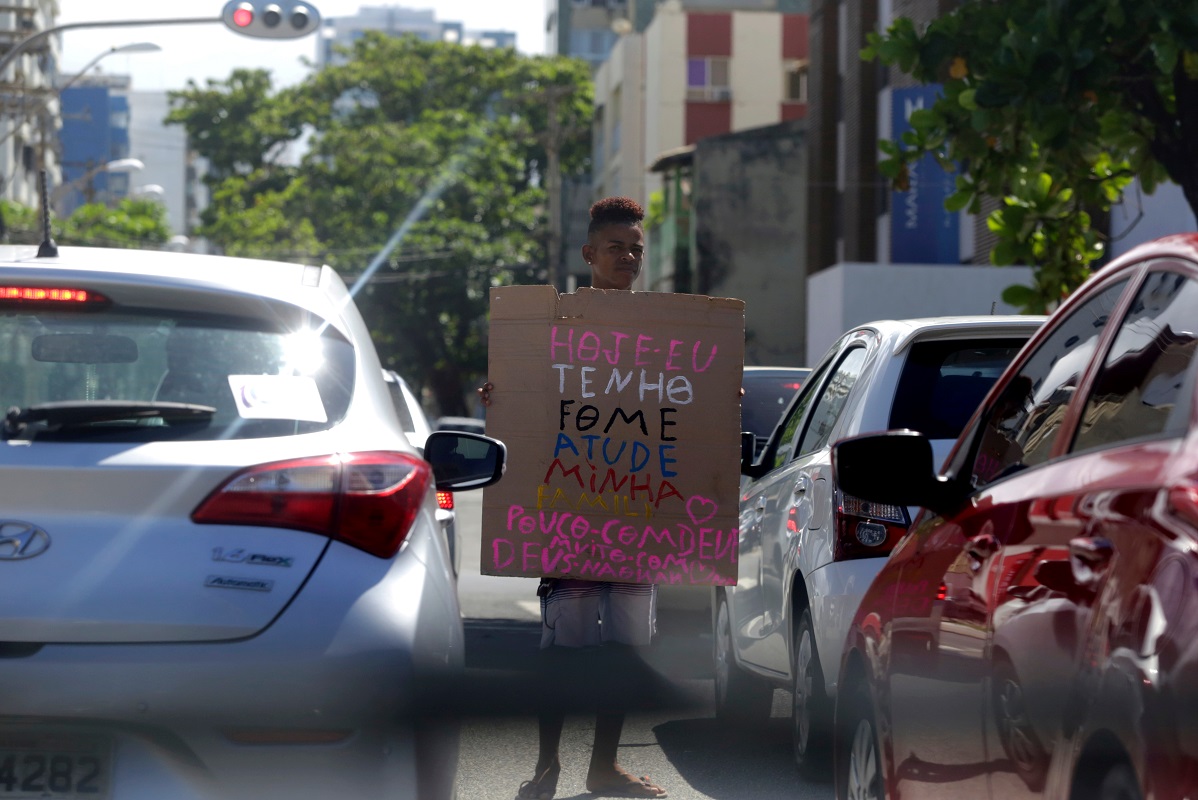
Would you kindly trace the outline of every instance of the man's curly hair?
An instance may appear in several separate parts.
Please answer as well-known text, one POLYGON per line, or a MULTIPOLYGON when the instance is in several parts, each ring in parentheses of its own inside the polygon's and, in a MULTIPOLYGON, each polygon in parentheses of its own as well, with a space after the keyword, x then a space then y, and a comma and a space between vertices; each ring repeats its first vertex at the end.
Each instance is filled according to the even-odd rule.
POLYGON ((644 209, 640 205, 630 198, 621 196, 614 196, 602 199, 593 204, 590 209, 590 223, 588 229, 588 235, 609 224, 640 225, 645 215, 644 209))

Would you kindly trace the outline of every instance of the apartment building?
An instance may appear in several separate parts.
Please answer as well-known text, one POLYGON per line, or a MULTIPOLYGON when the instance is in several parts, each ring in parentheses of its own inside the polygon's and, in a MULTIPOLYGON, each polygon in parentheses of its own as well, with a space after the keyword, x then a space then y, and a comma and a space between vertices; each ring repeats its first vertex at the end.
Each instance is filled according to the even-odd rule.
POLYGON ((647 170, 660 155, 708 137, 803 118, 807 111, 807 15, 769 10, 696 11, 678 0, 667 0, 657 5, 655 14, 643 32, 623 35, 596 74, 594 143, 596 163, 592 186, 594 196, 624 194, 647 202, 650 194, 660 187, 660 178, 647 170))
MULTIPOLYGON (((48 37, 11 58, 11 62, 0 73, 0 198, 32 207, 37 205, 39 196, 39 171, 45 167, 52 185, 59 181, 59 161, 55 145, 60 116, 58 96, 54 88, 60 54, 60 43, 56 37, 48 37)), ((7 0, 0 8, 0 58, 6 58, 18 43, 57 24, 58 0, 7 0)))

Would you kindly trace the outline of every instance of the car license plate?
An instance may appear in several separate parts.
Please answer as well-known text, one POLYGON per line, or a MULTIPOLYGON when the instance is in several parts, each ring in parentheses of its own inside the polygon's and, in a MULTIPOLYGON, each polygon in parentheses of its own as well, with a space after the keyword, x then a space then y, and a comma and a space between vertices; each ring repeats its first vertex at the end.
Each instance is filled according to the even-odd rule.
POLYGON ((97 800, 108 797, 111 760, 109 742, 102 737, 43 731, 9 731, 0 731, 0 800, 16 800, 20 798, 51 798, 55 800, 82 798, 97 800))

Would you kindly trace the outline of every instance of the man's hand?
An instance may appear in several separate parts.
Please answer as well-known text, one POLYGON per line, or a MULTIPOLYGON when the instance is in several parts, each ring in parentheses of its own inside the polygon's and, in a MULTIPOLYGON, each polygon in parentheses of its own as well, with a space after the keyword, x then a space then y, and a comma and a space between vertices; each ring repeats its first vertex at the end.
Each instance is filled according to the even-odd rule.
POLYGON ((490 406, 490 393, 494 388, 493 384, 488 381, 483 386, 478 388, 477 391, 481 401, 484 406, 490 406))

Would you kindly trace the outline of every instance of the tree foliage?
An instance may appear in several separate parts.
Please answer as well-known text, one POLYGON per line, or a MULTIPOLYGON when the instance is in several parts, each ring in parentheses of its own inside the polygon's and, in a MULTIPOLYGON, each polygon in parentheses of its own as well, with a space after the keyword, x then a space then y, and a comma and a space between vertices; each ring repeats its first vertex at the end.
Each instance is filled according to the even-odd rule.
POLYGON ((956 191, 946 202, 947 209, 980 211, 982 197, 1002 198, 1002 205, 986 221, 999 240, 990 257, 994 264, 1026 263, 1035 267, 1035 286, 1008 288, 1003 299, 1035 312, 1050 308, 1089 275, 1090 265, 1104 254, 1104 239, 1093 227, 1093 212, 1109 210, 1135 176, 1149 194, 1166 177, 1181 187, 1192 210, 1198 215, 1198 0, 1147 3, 1140 0, 967 0, 920 31, 910 19, 898 18, 884 34, 871 34, 862 55, 896 67, 924 84, 942 84, 941 98, 931 107, 911 114, 911 130, 898 142, 883 142, 881 170, 903 190, 910 164, 931 152, 946 169, 957 170, 956 191))
MULTIPOLYGON (((238 72, 228 80, 174 93, 170 120, 185 126, 198 153, 221 166, 208 179, 212 197, 201 232, 227 253, 293 260, 323 261, 337 268, 351 282, 385 364, 399 370, 413 385, 430 387, 443 414, 465 414, 465 396, 486 371, 486 317, 492 285, 545 280, 546 204, 542 184, 551 109, 561 130, 590 129, 592 91, 586 63, 559 57, 525 57, 509 49, 484 49, 371 33, 356 42, 344 62, 327 66, 298 86, 272 94, 266 74, 238 72), (361 277, 393 238, 399 242, 371 275, 361 277), (285 142, 305 141, 303 157, 285 159, 285 142), (551 90, 564 98, 558 103, 545 102, 551 90)), ((575 135, 559 143, 565 173, 586 174, 590 137, 575 135)))
POLYGON ((165 207, 159 202, 143 199, 123 199, 114 206, 109 206, 103 203, 91 203, 80 206, 62 223, 61 231, 56 234, 58 244, 88 246, 134 248, 157 248, 167 243, 171 236, 171 230, 167 219, 165 207))
MULTIPOLYGON (((66 220, 52 219, 50 232, 58 244, 81 246, 134 248, 158 248, 167 243, 172 233, 167 218, 165 207, 156 201, 141 199, 124 199, 112 206, 102 203, 92 203, 79 206, 66 220)), ((19 244, 39 244, 44 237, 40 214, 37 210, 6 201, 0 201, 0 212, 5 222, 5 242, 19 244)))

